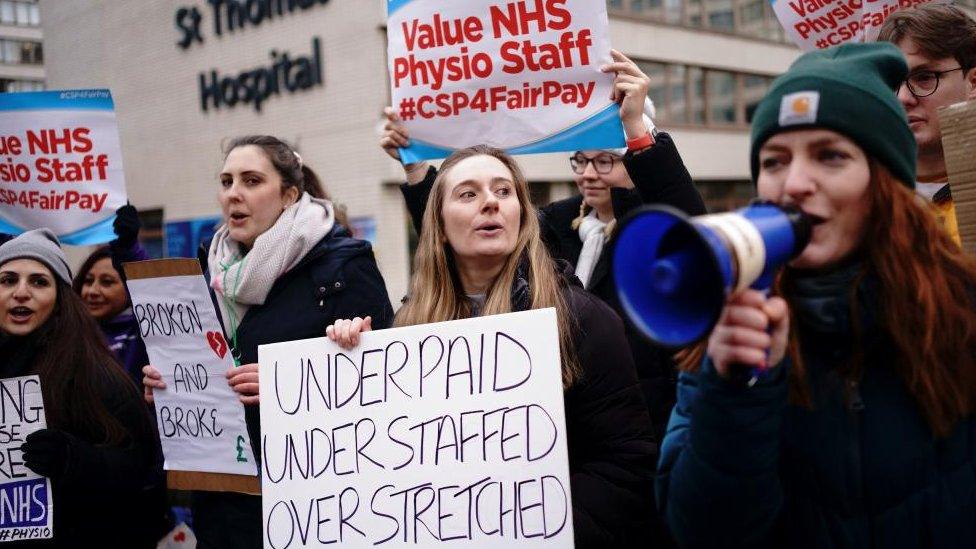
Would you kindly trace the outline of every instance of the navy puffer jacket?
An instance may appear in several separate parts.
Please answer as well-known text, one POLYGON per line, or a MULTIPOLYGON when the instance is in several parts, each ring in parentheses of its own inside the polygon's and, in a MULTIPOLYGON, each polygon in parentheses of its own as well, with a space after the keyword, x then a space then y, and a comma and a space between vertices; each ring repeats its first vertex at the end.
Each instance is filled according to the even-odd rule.
POLYGON ((859 298, 865 306, 864 371, 859 380, 844 372, 854 350, 846 303, 820 281, 805 282, 812 291, 802 294, 794 311, 813 404, 810 409, 788 403, 787 361, 751 389, 720 378, 707 358, 698 374, 680 374, 678 399, 661 452, 656 495, 678 544, 690 547, 761 547, 872 548, 909 547, 976 548, 976 422, 970 418, 959 423, 948 438, 936 438, 895 368, 893 345, 871 317, 884 313, 868 283, 860 287, 859 298))

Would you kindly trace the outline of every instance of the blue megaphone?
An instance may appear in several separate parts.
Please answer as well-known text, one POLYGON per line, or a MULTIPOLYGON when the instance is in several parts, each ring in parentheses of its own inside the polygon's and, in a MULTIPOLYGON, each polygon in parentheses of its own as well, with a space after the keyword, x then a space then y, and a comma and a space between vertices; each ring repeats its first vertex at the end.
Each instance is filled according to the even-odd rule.
POLYGON ((796 208, 779 206, 768 202, 758 202, 734 212, 690 218, 679 210, 665 206, 648 206, 637 211, 624 221, 617 237, 613 261, 614 275, 621 303, 634 324, 656 344, 668 347, 685 347, 707 336, 717 322, 728 295, 746 288, 768 290, 778 269, 800 253, 809 241, 812 227, 809 218, 796 208))

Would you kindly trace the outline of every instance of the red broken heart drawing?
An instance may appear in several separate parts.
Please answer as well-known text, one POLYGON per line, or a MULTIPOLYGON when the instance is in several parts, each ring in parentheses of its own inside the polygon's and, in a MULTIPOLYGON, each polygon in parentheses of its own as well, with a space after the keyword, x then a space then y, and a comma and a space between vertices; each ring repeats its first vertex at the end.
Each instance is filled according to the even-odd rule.
POLYGON ((174 535, 173 540, 176 542, 183 542, 186 540, 186 536, 185 532, 181 531, 174 535))
POLYGON ((223 336, 220 332, 210 331, 206 333, 207 340, 210 346, 217 356, 222 359, 225 355, 228 349, 227 344, 223 336))

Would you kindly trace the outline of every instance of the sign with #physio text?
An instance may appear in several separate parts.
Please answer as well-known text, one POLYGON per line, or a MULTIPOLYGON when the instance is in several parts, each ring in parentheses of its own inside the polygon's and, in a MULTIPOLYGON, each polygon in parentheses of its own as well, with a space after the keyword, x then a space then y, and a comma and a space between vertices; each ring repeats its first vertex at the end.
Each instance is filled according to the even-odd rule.
POLYGON ((42 227, 51 228, 63 243, 75 245, 99 244, 116 238, 112 227, 116 210, 127 203, 121 149, 112 96, 108 90, 67 90, 0 94, 0 233, 16 234, 42 227))
POLYGON ((363 333, 359 347, 346 352, 324 337, 259 347, 262 439, 262 483, 265 548, 325 547, 334 544, 346 548, 401 547, 453 547, 476 548, 519 547, 570 548, 574 544, 565 415, 555 308, 363 333))
POLYGON ((625 143, 617 105, 609 100, 614 76, 598 69, 611 61, 605 0, 467 0, 463 2, 444 2, 440 0, 388 0, 388 54, 393 106, 411 134, 411 146, 400 151, 404 163, 449 156, 453 150, 483 143, 519 154, 622 147, 625 143))
POLYGON ((50 480, 35 473, 25 466, 20 448, 29 434, 47 427, 39 376, 30 376, 0 379, 0 542, 53 538, 53 503, 50 480))

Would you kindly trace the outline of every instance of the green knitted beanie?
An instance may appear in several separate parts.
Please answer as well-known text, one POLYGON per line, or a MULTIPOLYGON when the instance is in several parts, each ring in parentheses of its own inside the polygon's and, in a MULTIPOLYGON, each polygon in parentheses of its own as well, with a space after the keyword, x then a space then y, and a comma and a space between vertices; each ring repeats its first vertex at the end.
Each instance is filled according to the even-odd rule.
POLYGON ((856 142, 867 154, 887 166, 896 178, 910 188, 915 188, 916 142, 908 124, 906 115, 895 94, 908 74, 906 61, 897 47, 889 43, 847 44, 825 50, 808 52, 795 61, 788 71, 775 80, 770 90, 757 107, 752 125, 751 169, 754 183, 758 177, 760 148, 769 138, 780 132, 808 128, 826 128, 842 134, 856 142))

